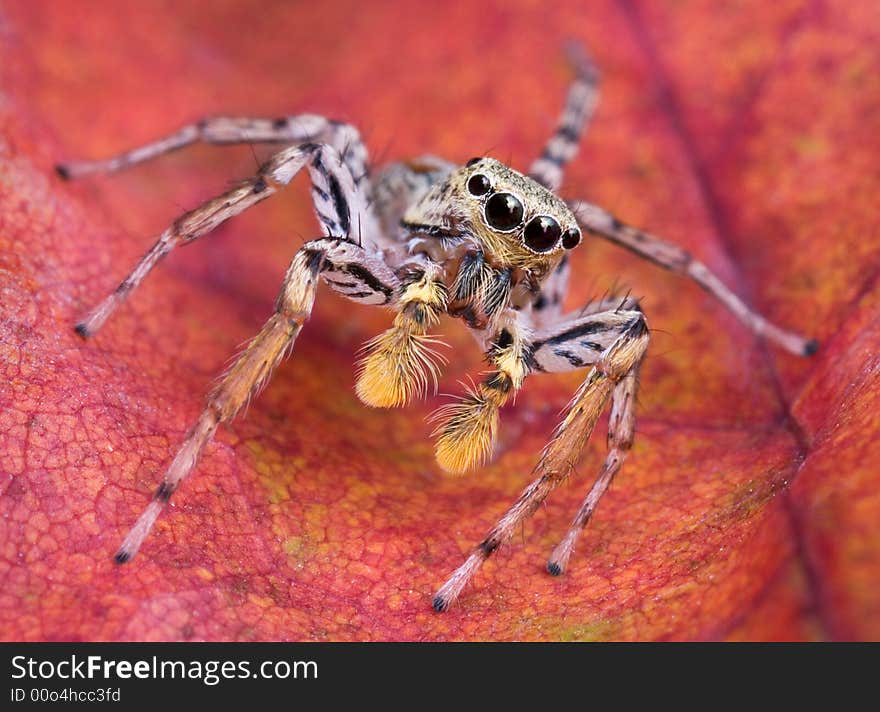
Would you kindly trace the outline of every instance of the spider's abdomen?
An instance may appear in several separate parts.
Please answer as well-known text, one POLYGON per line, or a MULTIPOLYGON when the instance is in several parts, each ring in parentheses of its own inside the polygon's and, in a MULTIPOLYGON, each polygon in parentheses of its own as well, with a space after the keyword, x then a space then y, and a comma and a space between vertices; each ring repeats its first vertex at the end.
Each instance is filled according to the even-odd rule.
POLYGON ((403 242, 409 235, 401 229, 401 222, 407 210, 422 199, 434 185, 444 180, 456 168, 453 164, 432 156, 423 156, 409 161, 390 164, 379 173, 374 180, 371 197, 371 202, 385 234, 399 237, 403 242))

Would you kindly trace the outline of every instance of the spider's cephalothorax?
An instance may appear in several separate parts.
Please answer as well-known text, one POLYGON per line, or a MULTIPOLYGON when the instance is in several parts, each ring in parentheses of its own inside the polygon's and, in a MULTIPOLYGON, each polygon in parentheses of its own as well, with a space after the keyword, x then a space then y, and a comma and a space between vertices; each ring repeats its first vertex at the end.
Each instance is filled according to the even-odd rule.
POLYGON ((215 117, 192 124, 171 135, 108 160, 75 162, 57 167, 62 178, 122 169, 200 140, 212 143, 267 142, 289 144, 260 167, 258 174, 174 221, 126 278, 75 328, 82 337, 90 337, 164 256, 282 189, 304 168, 310 173, 315 211, 325 236, 308 242, 293 256, 272 315, 208 396, 206 407, 178 450, 152 500, 115 555, 119 564, 131 560, 180 482, 193 470, 206 443, 266 384, 275 366, 290 350, 312 308, 319 280, 355 303, 388 307, 396 312, 392 326, 367 344, 356 386, 360 399, 373 407, 401 406, 436 382, 440 361, 436 338, 429 333, 444 312, 462 319, 485 351, 490 367, 485 379, 458 401, 437 410, 436 457, 444 470, 465 471, 491 456, 501 408, 522 386, 528 374, 586 369, 586 376, 536 465, 533 481, 434 597, 435 610, 446 610, 481 565, 571 472, 601 413, 610 401, 609 452, 600 473, 546 568, 556 576, 564 571, 578 537, 634 442, 637 375, 649 341, 648 325, 636 299, 603 299, 565 314, 561 308, 570 273, 567 252, 578 245, 584 230, 619 244, 659 265, 691 277, 728 307, 747 327, 794 354, 811 355, 817 343, 781 329, 750 309, 701 263, 680 248, 626 225, 599 207, 580 201, 566 203, 556 195, 566 163, 575 155, 581 130, 595 107, 597 73, 582 51, 572 52, 576 74, 556 131, 526 176, 491 158, 475 158, 460 167, 430 156, 390 165, 371 180, 365 148, 353 126, 311 114, 269 119, 215 117))

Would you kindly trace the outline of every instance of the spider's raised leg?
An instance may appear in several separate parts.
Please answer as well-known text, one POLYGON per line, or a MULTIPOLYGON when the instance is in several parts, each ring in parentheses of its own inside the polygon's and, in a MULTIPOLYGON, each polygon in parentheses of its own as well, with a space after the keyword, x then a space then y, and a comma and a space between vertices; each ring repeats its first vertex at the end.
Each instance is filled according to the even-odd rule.
POLYGON ((817 341, 783 329, 771 323, 761 315, 751 309, 720 280, 716 275, 684 249, 650 234, 624 224, 611 214, 599 207, 584 201, 575 201, 568 203, 582 227, 592 233, 605 238, 664 268, 689 277, 722 303, 750 329, 756 334, 764 337, 793 354, 800 356, 809 356, 815 353, 819 345, 817 341))
POLYGON ((431 418, 440 422, 433 434, 437 437, 435 452, 438 464, 449 472, 460 473, 479 465, 491 455, 498 428, 500 408, 521 388, 526 377, 532 371, 563 371, 593 363, 602 351, 613 343, 620 331, 632 318, 631 311, 638 309, 637 299, 617 298, 591 303, 578 312, 558 320, 554 326, 532 332, 521 312, 510 310, 499 315, 486 355, 486 361, 493 367, 484 380, 462 399, 439 408, 431 418))
POLYGON ((163 508, 181 482, 195 467, 202 451, 221 423, 228 422, 266 383, 275 367, 291 349, 312 309, 319 276, 323 276, 331 288, 360 303, 392 305, 400 286, 396 277, 389 267, 354 243, 332 238, 327 238, 307 243, 298 251, 287 272, 272 315, 259 333, 248 345, 209 395, 205 409, 189 432, 169 467, 151 502, 125 538, 115 558, 118 563, 125 563, 134 556, 163 508))
MULTIPOLYGON (((614 457, 620 459, 620 449, 626 449, 624 422, 632 418, 632 410, 626 405, 634 391, 636 371, 647 349, 649 334, 644 315, 636 310, 616 310, 590 315, 581 324, 568 324, 556 337, 567 331, 568 341, 582 351, 584 363, 594 364, 577 392, 535 468, 536 477, 478 546, 438 591, 433 602, 435 610, 444 611, 451 605, 482 564, 501 544, 510 539, 516 530, 540 505, 553 490, 568 477, 578 460, 582 449, 612 393, 618 393, 612 414, 622 424, 618 426, 609 461, 614 457), (594 348, 611 339, 605 348, 594 348), (580 344, 589 337, 589 345, 580 344)), ((547 342, 537 341, 533 345, 538 365, 551 363, 541 360, 547 342)), ((602 475, 608 482, 620 463, 606 462, 602 475)), ((565 360, 569 369, 575 367, 572 362, 565 360)), ((560 338, 559 346, 566 341, 560 338)))
POLYGON ((316 214, 327 235, 348 236, 353 227, 359 229, 361 215, 368 215, 363 193, 356 189, 352 175, 334 148, 324 144, 302 144, 281 150, 263 164, 256 175, 180 217, 160 235, 157 241, 122 282, 76 326, 76 330, 83 338, 93 335, 133 289, 137 287, 158 262, 177 246, 190 243, 227 220, 275 193, 281 187, 289 183, 304 166, 308 165, 312 183, 312 192, 316 214))
POLYGON ((94 173, 113 173, 150 160, 201 141, 211 144, 259 143, 325 143, 334 147, 344 159, 358 185, 367 173, 367 152, 358 132, 353 126, 312 113, 276 118, 213 117, 188 125, 169 135, 104 160, 84 161, 73 161, 57 165, 56 170, 64 179, 71 179, 94 173))
MULTIPOLYGON (((576 155, 580 138, 598 103, 598 91, 599 73, 583 46, 578 44, 571 44, 568 48, 568 57, 575 71, 575 78, 569 89, 565 104, 554 133, 548 141, 540 157, 533 162, 528 171, 529 176, 551 190, 556 191, 562 183, 565 165, 576 155)), ((569 259, 564 258, 543 284, 541 292, 533 303, 533 320, 537 326, 552 323, 560 317, 563 299, 567 291, 570 271, 569 259)))
POLYGON ((533 162, 528 171, 529 176, 552 191, 556 191, 562 182, 565 165, 576 155, 581 134, 597 105, 599 73, 583 46, 578 44, 573 44, 568 47, 568 58, 575 71, 575 78, 570 87, 566 99, 556 130, 547 143, 540 157, 533 162))

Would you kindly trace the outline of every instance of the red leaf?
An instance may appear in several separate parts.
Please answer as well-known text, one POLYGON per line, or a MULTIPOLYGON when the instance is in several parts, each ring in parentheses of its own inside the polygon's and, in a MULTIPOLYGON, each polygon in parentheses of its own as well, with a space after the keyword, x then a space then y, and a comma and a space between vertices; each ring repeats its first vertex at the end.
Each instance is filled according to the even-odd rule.
MULTIPOLYGON (((7 639, 435 639, 880 638, 878 299, 880 40, 875 3, 780 2, 739 5, 570 2, 538 7, 498 2, 442 7, 435 3, 305 4, 234 3, 205 12, 201 3, 82 11, 78 3, 17 3, 5 9, 0 108, 0 340, 4 372, 0 418, 0 636, 7 639), (168 259, 93 342, 80 343, 70 325, 111 288, 168 222, 255 168, 249 148, 195 148, 114 177, 63 184, 51 171, 57 159, 106 156, 207 114, 275 115, 308 110, 352 120, 384 160, 430 152, 461 160, 487 152, 525 167, 553 127, 569 75, 559 47, 569 34, 587 42, 603 72, 602 104, 565 188, 692 250, 771 319, 822 339, 815 359, 798 360, 759 343, 700 289, 593 239, 577 252, 575 305, 619 280, 641 295, 655 334, 642 380, 640 428, 634 452, 582 538, 568 574, 555 580, 541 570, 602 461, 602 437, 590 444, 573 484, 557 492, 514 541, 490 560, 452 611, 438 616, 430 608, 431 594, 518 493, 580 376, 535 377, 504 415, 502 452, 492 465, 465 478, 446 478, 434 465, 425 417, 442 398, 397 412, 365 410, 354 397, 352 367, 358 347, 387 324, 389 315, 352 307, 324 290, 297 349, 245 416, 219 434, 134 563, 118 568, 110 560, 120 539, 146 502, 217 372, 266 317, 290 256, 317 229, 301 184, 168 259)), ((458 381, 481 369, 480 356, 459 323, 443 322, 455 353, 440 390, 457 393, 458 381)))

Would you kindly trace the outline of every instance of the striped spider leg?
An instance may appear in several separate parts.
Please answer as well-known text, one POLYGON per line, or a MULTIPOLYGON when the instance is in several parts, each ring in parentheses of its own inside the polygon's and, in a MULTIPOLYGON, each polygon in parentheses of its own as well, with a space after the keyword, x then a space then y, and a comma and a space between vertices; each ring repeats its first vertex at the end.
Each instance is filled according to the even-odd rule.
POLYGON ((227 145, 239 143, 272 143, 299 144, 312 142, 329 144, 340 153, 358 186, 367 174, 367 152, 358 132, 353 126, 314 114, 300 114, 275 118, 231 117, 210 117, 182 127, 178 131, 105 160, 71 161, 57 166, 56 170, 62 178, 70 179, 96 173, 111 173, 126 169, 199 142, 217 145, 227 145))
POLYGON ((486 559, 515 533, 557 487, 568 478, 578 461, 581 453, 609 399, 612 403, 608 434, 609 453, 598 477, 562 541, 550 557, 546 570, 555 575, 563 572, 579 535, 632 446, 635 428, 635 403, 639 368, 649 343, 649 331, 643 314, 636 303, 625 300, 616 308, 560 321, 555 328, 535 333, 532 342, 524 342, 519 359, 533 371, 560 372, 590 365, 587 376, 573 398, 534 470, 534 478, 494 527, 436 593, 432 604, 437 611, 447 610, 486 559))
POLYGON ((589 232, 609 240, 658 265, 691 279, 719 301, 753 332, 791 353, 798 356, 811 356, 817 351, 819 344, 815 339, 808 339, 775 325, 749 307, 720 280, 708 267, 682 248, 643 231, 623 223, 606 210, 585 201, 571 201, 569 205, 578 218, 579 224, 589 232))
POLYGON ((332 289, 357 302, 392 306, 399 283, 394 273, 385 263, 370 256, 358 245, 341 238, 330 237, 307 242, 295 255, 286 273, 272 314, 256 337, 252 339, 210 393, 203 411, 184 439, 148 506, 124 539, 115 557, 117 563, 126 563, 134 556, 166 504, 183 479, 193 471, 205 446, 213 437, 219 425, 230 421, 267 383, 274 369, 290 351, 312 309, 319 278, 323 278, 332 289))
MULTIPOLYGON (((282 149, 260 167, 258 174, 175 220, 114 291, 75 328, 82 337, 92 336, 133 289, 137 287, 158 262, 178 245, 188 244, 287 185, 304 166, 310 172, 315 212, 328 237, 306 243, 295 255, 286 274, 272 315, 208 396, 206 407, 188 434, 168 468, 153 499, 124 540, 115 557, 120 564, 129 561, 137 551, 166 503, 184 478, 195 468, 200 455, 220 424, 229 421, 266 383, 275 367, 289 351, 311 311, 319 276, 335 291, 358 303, 397 307, 401 283, 379 248, 382 242, 360 186, 367 184, 362 146, 342 153, 334 145, 308 142, 282 149), (352 230, 366 225, 370 232, 353 239, 352 230), (357 179, 352 169, 359 169, 357 179)), ((93 163, 77 162, 58 169, 63 175, 74 176, 102 170, 115 170, 158 155, 182 144, 178 139, 164 139, 116 158, 93 163)), ((354 131, 309 115, 309 121, 296 120, 288 123, 309 129, 293 138, 313 138, 329 128, 332 137, 345 136, 346 141, 357 140, 354 131)), ((286 140, 290 134, 268 132, 269 120, 223 120, 204 122, 198 126, 264 126, 261 140, 286 140)), ((228 139, 250 140, 246 132, 235 134, 230 129, 228 139)), ((281 120, 270 123, 281 132, 281 120)))
POLYGON ((304 166, 308 166, 312 184, 312 193, 319 221, 329 235, 348 235, 353 215, 358 217, 358 230, 366 231, 378 241, 382 236, 372 222, 372 215, 365 207, 365 195, 370 191, 365 150, 356 128, 309 113, 283 118, 271 119, 216 117, 186 126, 176 133, 105 160, 67 162, 56 167, 58 174, 67 180, 94 173, 110 173, 125 169, 201 140, 211 143, 224 144, 251 142, 285 142, 298 144, 278 152, 263 165, 256 176, 180 217, 166 230, 125 279, 77 325, 76 330, 84 338, 92 336, 161 259, 179 245, 186 244, 209 232, 226 220, 267 198, 289 182, 304 166), (336 170, 334 163, 344 167, 336 170))
MULTIPOLYGON (((566 54, 575 76, 569 88, 556 129, 547 142, 541 154, 529 167, 528 175, 548 190, 557 191, 563 182, 564 168, 577 154, 581 137, 597 107, 599 95, 598 87, 599 73, 583 46, 571 43, 566 49, 566 54)), ((544 282, 532 306, 532 322, 536 327, 559 319, 567 290, 570 271, 570 263, 566 255, 544 282)))

